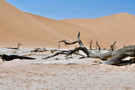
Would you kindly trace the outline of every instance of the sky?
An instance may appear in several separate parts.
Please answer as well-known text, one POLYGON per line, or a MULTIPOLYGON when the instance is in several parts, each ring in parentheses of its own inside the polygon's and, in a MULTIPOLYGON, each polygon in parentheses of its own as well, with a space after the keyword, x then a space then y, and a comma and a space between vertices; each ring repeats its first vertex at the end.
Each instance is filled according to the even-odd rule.
POLYGON ((111 15, 119 13, 123 13, 123 12, 135 15, 135 0, 6 0, 6 1, 23 11, 46 17, 58 20, 64 19, 79 18, 96 18, 111 15))

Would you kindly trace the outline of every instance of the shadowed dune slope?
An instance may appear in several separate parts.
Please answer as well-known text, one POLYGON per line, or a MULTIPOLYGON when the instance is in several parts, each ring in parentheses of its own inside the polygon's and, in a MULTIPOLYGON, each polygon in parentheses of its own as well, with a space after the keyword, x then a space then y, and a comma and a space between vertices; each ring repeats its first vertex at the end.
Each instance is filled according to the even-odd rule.
MULTIPOLYGON (((81 33, 81 38, 83 42, 86 46, 89 46, 89 43, 91 39, 95 42, 98 41, 101 46, 101 48, 110 48, 109 45, 113 43, 115 41, 117 41, 117 45, 116 48, 119 48, 125 46, 123 45, 135 44, 134 33, 135 35, 135 16, 126 13, 122 13, 108 16, 94 19, 74 19, 56 20, 36 15, 23 12, 5 1, 6 0, 0 0, 0 34, 1 32, 0 39, 0 45, 3 46, 12 46, 19 42, 23 44, 24 47, 52 47, 56 48, 59 44, 57 42, 64 39, 70 42, 76 40, 78 31, 82 32, 81 33)), ((64 47, 64 43, 60 46, 64 47)), ((95 49, 95 44, 93 46, 95 49)))
POLYGON ((54 30, 53 30, 49 27, 46 25, 41 23, 41 22, 34 18, 30 16, 16 8, 5 1, 4 0, 0 0, 0 34, 1 32, 0 39, 0 45, 4 45, 8 46, 9 45, 17 45, 15 44, 19 42, 23 44, 24 44, 24 46, 45 46, 51 47, 56 46, 58 41, 65 37, 61 35, 54 30))

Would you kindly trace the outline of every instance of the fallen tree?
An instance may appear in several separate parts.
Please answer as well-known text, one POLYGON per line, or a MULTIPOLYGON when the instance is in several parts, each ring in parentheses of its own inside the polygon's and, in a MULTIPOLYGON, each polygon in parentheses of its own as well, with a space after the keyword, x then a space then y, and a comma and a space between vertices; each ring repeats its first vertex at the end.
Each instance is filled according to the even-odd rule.
MULTIPOLYGON (((66 57, 75 53, 80 50, 84 52, 87 56, 82 56, 85 58, 98 58, 103 60, 107 60, 102 62, 104 64, 116 65, 120 63, 124 58, 129 57, 135 57, 135 45, 130 45, 126 47, 116 50, 114 50, 114 46, 116 42, 115 41, 113 45, 111 45, 111 51, 107 50, 109 51, 106 53, 101 53, 101 52, 96 53, 92 53, 91 50, 90 50, 85 47, 80 39, 80 31, 78 34, 77 40, 73 42, 70 43, 65 40, 60 41, 59 43, 63 42, 64 43, 66 44, 64 45, 72 45, 78 43, 79 45, 80 46, 72 50, 62 51, 60 51, 52 55, 45 58, 43 59, 46 59, 56 56, 60 54, 62 54, 66 55, 66 57)), ((99 51, 101 50, 101 49, 98 43, 98 42, 95 43, 97 44, 99 51)))
POLYGON ((19 44, 18 42, 17 47, 5 47, 9 49, 14 49, 19 50, 21 45, 24 45, 20 43, 19 44))
POLYGON ((61 54, 65 54, 66 56, 66 57, 80 50, 84 52, 84 54, 85 52, 88 58, 90 54, 88 53, 90 53, 88 49, 85 47, 80 39, 80 32, 78 32, 78 35, 77 40, 70 43, 65 40, 62 40, 57 43, 61 43, 61 42, 65 43, 66 47, 68 45, 72 45, 78 43, 80 47, 78 47, 72 50, 64 51, 66 50, 58 52, 56 54, 49 56, 45 58, 42 59, 47 59, 58 55, 61 54))
POLYGON ((9 55, 4 54, 0 55, 0 56, 3 61, 12 61, 14 59, 23 59, 34 60, 35 58, 23 56, 15 55, 9 55))

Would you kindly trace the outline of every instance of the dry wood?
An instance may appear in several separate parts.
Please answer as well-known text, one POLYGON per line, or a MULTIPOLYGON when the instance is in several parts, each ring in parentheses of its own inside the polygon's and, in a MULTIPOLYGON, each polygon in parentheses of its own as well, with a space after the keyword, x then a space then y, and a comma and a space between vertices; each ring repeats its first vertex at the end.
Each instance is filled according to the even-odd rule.
POLYGON ((23 56, 15 55, 9 55, 4 54, 0 55, 0 56, 3 61, 10 61, 14 59, 28 59, 32 60, 35 59, 35 58, 23 56))
POLYGON ((90 47, 89 45, 91 51, 92 49, 92 43, 93 41, 91 39, 90 43, 90 47))
MULTIPOLYGON (((135 45, 130 45, 125 47, 118 50, 114 50, 114 45, 117 43, 115 42, 114 41, 113 45, 111 45, 111 50, 113 51, 109 51, 106 53, 97 52, 99 53, 93 53, 85 47, 80 39, 80 31, 78 34, 78 37, 76 41, 70 43, 65 40, 60 41, 59 43, 62 42, 64 42, 66 46, 67 45, 72 45, 76 43, 77 43, 81 46, 79 47, 78 47, 72 50, 62 51, 60 51, 56 53, 53 55, 49 56, 43 59, 46 59, 56 56, 60 54, 63 54, 67 56, 71 55, 75 53, 80 50, 84 52, 87 56, 87 57, 82 56, 84 57, 82 58, 98 58, 103 60, 107 60, 103 62, 104 64, 117 65, 125 58, 128 57, 135 57, 135 45)), ((101 49, 97 41, 96 44, 98 47, 99 51, 101 51, 101 49)))
POLYGON ((100 45, 99 46, 98 41, 96 41, 96 44, 98 48, 98 50, 101 50, 100 45))
POLYGON ((116 41, 111 45, 110 46, 112 51, 116 50, 115 49, 115 47, 114 47, 116 43, 116 41))
POLYGON ((57 43, 59 43, 64 42, 66 46, 68 45, 72 45, 77 43, 81 46, 79 47, 84 47, 83 43, 82 42, 80 39, 80 32, 78 32, 78 35, 77 40, 70 43, 65 40, 62 40, 57 43))
POLYGON ((127 46, 118 50, 113 53, 113 57, 102 63, 108 64, 115 65, 119 64, 122 60, 123 59, 127 57, 135 57, 135 45, 131 45, 127 46))

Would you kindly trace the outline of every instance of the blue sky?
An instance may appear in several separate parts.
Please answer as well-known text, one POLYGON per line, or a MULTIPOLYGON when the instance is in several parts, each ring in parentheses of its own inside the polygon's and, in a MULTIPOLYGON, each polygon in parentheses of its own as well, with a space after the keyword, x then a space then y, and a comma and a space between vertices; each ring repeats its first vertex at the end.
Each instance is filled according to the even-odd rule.
POLYGON ((61 19, 78 18, 96 18, 105 16, 115 14, 124 12, 135 15, 135 0, 5 0, 7 1, 11 4, 23 11, 35 14, 42 16, 59 20, 61 19))

